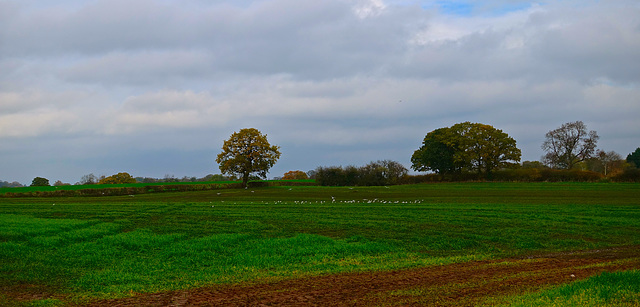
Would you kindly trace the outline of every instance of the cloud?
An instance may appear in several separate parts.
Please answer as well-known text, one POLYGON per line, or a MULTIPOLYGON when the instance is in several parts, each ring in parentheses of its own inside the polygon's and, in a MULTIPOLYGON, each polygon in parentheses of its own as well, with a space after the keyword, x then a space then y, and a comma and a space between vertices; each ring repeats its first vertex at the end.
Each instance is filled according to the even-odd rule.
POLYGON ((370 17, 374 17, 379 15, 385 10, 386 6, 384 2, 380 0, 358 0, 353 8, 354 12, 359 18, 364 19, 370 17))
POLYGON ((210 55, 201 51, 185 50, 162 50, 160 51, 121 52, 108 53, 102 56, 85 58, 70 65, 61 72, 61 77, 71 82, 78 83, 103 84, 107 82, 112 85, 127 86, 142 86, 163 84, 172 85, 213 75, 212 59, 210 55))
POLYGON ((24 113, 5 115, 0 115, 0 125, 1 137, 31 137, 43 135, 49 135, 57 133, 66 133, 73 132, 73 127, 68 126, 78 118, 72 113, 58 110, 48 110, 44 109, 28 113, 24 113))
POLYGON ((400 68, 402 72, 423 77, 444 78, 451 76, 455 78, 534 78, 538 79, 557 78, 579 79, 586 82, 604 78, 623 83, 638 83, 638 62, 639 55, 635 52, 640 46, 640 31, 637 31, 638 21, 634 16, 639 9, 630 10, 626 7, 613 7, 603 12, 602 7, 590 7, 581 9, 573 7, 553 7, 532 7, 524 11, 518 11, 497 17, 445 18, 430 24, 411 40, 416 47, 411 51, 410 66, 400 68))
MULTIPOLYGON (((29 180, 36 175, 13 166, 27 163, 19 153, 64 143, 48 160, 79 172, 84 168, 117 170, 121 164, 143 173, 162 167, 162 162, 183 159, 210 164, 206 152, 215 150, 231 133, 245 127, 258 127, 286 151, 274 172, 312 168, 324 164, 363 164, 376 159, 396 159, 406 164, 427 131, 465 121, 489 123, 515 137, 526 160, 539 159, 544 133, 567 121, 581 120, 601 134, 602 148, 624 153, 640 145, 638 120, 640 74, 640 7, 636 1, 473 1, 337 0, 302 2, 293 0, 255 1, 184 1, 179 4, 165 1, 68 1, 0 1, 0 137, 6 145, 0 154, 8 163, 2 166, 3 180, 29 180), (155 157, 153 162, 144 163, 144 155, 155 157), (468 9, 452 14, 460 5, 468 9)), ((178 175, 198 167, 186 162, 171 169, 178 175)), ((32 157, 33 169, 57 168, 32 157)))
POLYGON ((78 133, 86 128, 83 121, 74 110, 76 102, 86 98, 86 94, 79 92, 66 92, 52 93, 36 91, 34 92, 0 92, 0 138, 7 137, 31 137, 44 135, 67 134, 71 134, 78 133))
POLYGON ((13 43, 0 46, 0 52, 8 56, 31 55, 63 56, 67 54, 77 54, 66 75, 74 82, 81 79, 120 82, 141 82, 137 76, 150 77, 154 74, 176 74, 194 72, 202 74, 205 69, 211 74, 291 74, 306 78, 313 78, 369 72, 376 69, 379 61, 400 51, 404 44, 406 9, 387 12, 381 1, 356 1, 352 3, 340 1, 306 2, 278 0, 254 2, 246 7, 238 7, 227 4, 214 4, 195 10, 187 10, 181 7, 154 1, 139 1, 135 3, 112 1, 98 1, 75 10, 58 10, 47 7, 37 10, 22 9, 16 18, 9 21, 2 38, 13 43))
POLYGON ((224 102, 215 100, 208 93, 195 93, 191 91, 160 91, 127 98, 121 108, 113 110, 104 120, 108 122, 105 133, 110 134, 123 134, 161 129, 189 128, 207 126, 217 126, 225 124, 233 118, 229 105, 224 102))

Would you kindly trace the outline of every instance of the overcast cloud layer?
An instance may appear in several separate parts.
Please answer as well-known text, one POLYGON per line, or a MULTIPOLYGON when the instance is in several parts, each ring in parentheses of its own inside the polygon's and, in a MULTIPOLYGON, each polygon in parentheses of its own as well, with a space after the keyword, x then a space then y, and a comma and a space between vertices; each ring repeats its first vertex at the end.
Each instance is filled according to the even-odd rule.
POLYGON ((48 1, 0 0, 0 179, 28 184, 36 176, 73 183, 85 174, 110 175, 124 170, 135 176, 201 176, 219 171, 214 161, 225 139, 240 128, 255 127, 268 135, 270 143, 280 145, 283 156, 269 174, 277 177, 290 170, 307 170, 330 165, 361 165, 377 159, 392 159, 410 167, 410 157, 429 131, 464 121, 481 122, 501 129, 516 139, 524 160, 537 160, 544 154, 540 148, 546 132, 570 121, 581 120, 601 136, 598 148, 626 155, 640 146, 640 4, 636 1, 386 1, 382 0, 164 1, 156 0, 48 1))

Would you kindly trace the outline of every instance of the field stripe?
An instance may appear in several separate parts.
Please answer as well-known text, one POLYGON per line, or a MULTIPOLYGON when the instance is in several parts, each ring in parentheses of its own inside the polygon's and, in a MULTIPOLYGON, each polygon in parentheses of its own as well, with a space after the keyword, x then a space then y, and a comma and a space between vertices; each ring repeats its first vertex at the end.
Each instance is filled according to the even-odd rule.
POLYGON ((96 301, 91 306, 239 306, 277 305, 282 306, 327 306, 415 305, 442 306, 473 306, 485 299, 503 295, 515 295, 586 278, 604 272, 636 269, 640 269, 640 246, 627 247, 580 252, 534 256, 528 258, 481 261, 395 271, 338 274, 290 280, 273 283, 210 287, 190 290, 148 294, 122 299, 96 301))

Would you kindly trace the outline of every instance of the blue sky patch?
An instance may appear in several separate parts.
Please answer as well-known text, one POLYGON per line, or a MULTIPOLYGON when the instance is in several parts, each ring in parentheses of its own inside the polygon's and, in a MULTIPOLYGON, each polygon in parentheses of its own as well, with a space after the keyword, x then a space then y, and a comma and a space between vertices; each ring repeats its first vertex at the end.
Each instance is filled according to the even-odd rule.
POLYGON ((423 8, 437 8, 440 13, 447 15, 465 16, 478 15, 498 16, 516 11, 524 10, 531 7, 532 3, 524 1, 513 3, 502 3, 498 4, 481 1, 447 1, 444 0, 433 3, 423 3, 423 8))
POLYGON ((437 4, 439 8, 440 12, 450 15, 471 15, 474 9, 474 5, 470 3, 466 2, 456 1, 438 1, 437 4))

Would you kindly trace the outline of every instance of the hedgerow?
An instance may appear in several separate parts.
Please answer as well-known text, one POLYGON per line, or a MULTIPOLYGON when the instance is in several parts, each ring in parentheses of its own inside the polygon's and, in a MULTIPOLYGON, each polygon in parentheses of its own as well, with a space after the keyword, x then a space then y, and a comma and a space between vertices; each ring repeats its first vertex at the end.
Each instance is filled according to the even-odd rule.
MULTIPOLYGON (((242 187, 242 182, 232 182, 230 183, 183 184, 152 185, 144 186, 129 186, 101 188, 92 188, 69 190, 63 189, 59 190, 41 191, 8 192, 0 195, 0 197, 10 198, 21 197, 81 197, 118 196, 133 195, 151 193, 174 192, 181 192, 204 191, 222 189, 237 189, 242 187)), ((301 180, 299 181, 263 181, 249 182, 249 187, 284 186, 292 186, 315 185, 315 182, 311 180, 301 180)))

